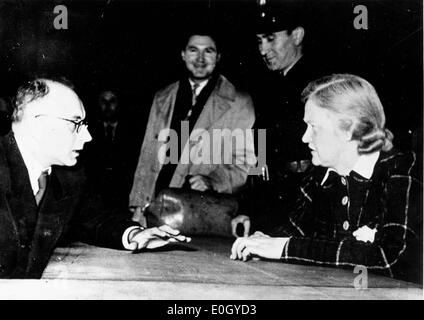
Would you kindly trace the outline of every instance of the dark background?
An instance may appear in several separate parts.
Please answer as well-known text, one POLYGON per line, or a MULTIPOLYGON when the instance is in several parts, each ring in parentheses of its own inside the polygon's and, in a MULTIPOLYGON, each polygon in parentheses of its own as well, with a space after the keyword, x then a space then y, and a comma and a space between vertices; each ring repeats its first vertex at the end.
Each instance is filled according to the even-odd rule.
MULTIPOLYGON (((102 89, 113 89, 117 91, 126 114, 132 119, 136 135, 142 135, 154 92, 177 79, 182 67, 180 53, 183 31, 199 21, 210 19, 221 34, 223 55, 221 66, 222 73, 237 85, 254 90, 255 85, 261 86, 260 77, 265 68, 257 51, 253 19, 258 14, 256 0, 200 0, 196 1, 178 0, 94 0, 90 1, 72 0, 2 0, 0 4, 0 96, 6 98, 11 97, 19 84, 32 75, 65 76, 73 81, 89 113, 94 113, 95 98, 102 89), (55 5, 64 4, 68 10, 68 30, 56 30, 53 26, 55 5)), ((376 87, 387 113, 388 125, 394 132, 400 145, 407 148, 411 143, 412 133, 418 137, 418 145, 422 146, 422 94, 423 90, 422 17, 422 1, 310 1, 308 5, 306 32, 307 54, 314 55, 319 63, 330 63, 336 66, 337 72, 350 72, 366 78, 376 87), (353 25, 354 16, 353 9, 358 4, 367 5, 369 21, 368 30, 356 30, 353 25)))

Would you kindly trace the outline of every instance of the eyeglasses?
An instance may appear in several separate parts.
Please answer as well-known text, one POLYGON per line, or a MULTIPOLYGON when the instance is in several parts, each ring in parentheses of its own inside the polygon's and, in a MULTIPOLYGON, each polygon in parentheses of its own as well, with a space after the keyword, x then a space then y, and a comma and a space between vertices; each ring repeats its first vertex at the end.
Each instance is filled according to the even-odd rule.
POLYGON ((81 129, 83 126, 87 128, 88 127, 88 123, 87 119, 78 120, 74 120, 60 117, 57 117, 49 115, 43 114, 39 114, 41 115, 36 115, 35 118, 37 118, 41 116, 45 117, 49 117, 58 119, 66 121, 71 123, 75 126, 74 127, 72 131, 78 133, 82 130, 81 129))

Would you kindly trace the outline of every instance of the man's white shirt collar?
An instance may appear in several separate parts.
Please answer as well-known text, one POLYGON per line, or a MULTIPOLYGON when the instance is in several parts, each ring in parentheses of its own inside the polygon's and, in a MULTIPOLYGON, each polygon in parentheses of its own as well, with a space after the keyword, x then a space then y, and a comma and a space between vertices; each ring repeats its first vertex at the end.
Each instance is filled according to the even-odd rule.
POLYGON ((51 171, 51 167, 46 168, 39 164, 39 162, 35 159, 30 151, 29 142, 26 141, 26 139, 15 132, 15 139, 23 159, 25 165, 27 169, 34 196, 39 190, 38 179, 40 177, 41 173, 47 170, 50 176, 51 171))
MULTIPOLYGON (((196 96, 198 96, 203 88, 206 86, 209 80, 205 80, 203 81, 199 83, 198 82, 198 87, 196 89, 196 96)), ((195 83, 195 82, 190 79, 189 78, 190 85, 192 89, 193 87, 195 83)))
MULTIPOLYGON (((352 170, 367 179, 370 179, 373 173, 375 165, 378 160, 380 153, 381 152, 375 152, 373 153, 360 155, 352 170)), ((323 185, 327 179, 331 171, 337 172, 333 168, 328 168, 321 183, 321 185, 323 185)))

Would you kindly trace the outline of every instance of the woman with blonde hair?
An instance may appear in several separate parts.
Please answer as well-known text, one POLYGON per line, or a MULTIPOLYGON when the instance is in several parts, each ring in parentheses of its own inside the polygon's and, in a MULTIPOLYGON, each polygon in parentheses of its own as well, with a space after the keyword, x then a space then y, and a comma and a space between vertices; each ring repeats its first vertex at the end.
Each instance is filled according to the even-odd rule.
POLYGON ((295 262, 304 262, 322 265, 345 267, 365 266, 371 271, 397 278, 422 283, 422 184, 416 177, 416 157, 414 152, 397 152, 392 145, 393 135, 385 126, 385 116, 383 107, 374 87, 367 81, 357 76, 348 74, 336 74, 311 82, 302 93, 305 109, 304 119, 307 129, 302 139, 310 148, 314 167, 310 175, 303 180, 295 207, 287 216, 284 222, 266 234, 257 232, 249 237, 237 238, 232 247, 231 258, 245 260, 252 256, 295 262))

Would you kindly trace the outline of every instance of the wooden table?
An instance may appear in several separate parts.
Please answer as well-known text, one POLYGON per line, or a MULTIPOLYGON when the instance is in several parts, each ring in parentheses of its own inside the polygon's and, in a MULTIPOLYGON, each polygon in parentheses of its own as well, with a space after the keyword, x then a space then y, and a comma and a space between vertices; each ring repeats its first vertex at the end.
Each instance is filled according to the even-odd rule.
POLYGON ((422 289, 417 285, 384 277, 368 274, 368 289, 359 290, 354 288, 354 280, 358 275, 349 270, 266 261, 252 260, 245 262, 229 260, 232 238, 194 238, 190 244, 178 244, 159 249, 154 252, 147 251, 134 254, 129 252, 96 247, 78 243, 66 248, 57 248, 41 280, 0 280, 0 298, 75 299, 208 299, 214 300, 231 299, 416 299, 422 299, 422 289))

